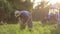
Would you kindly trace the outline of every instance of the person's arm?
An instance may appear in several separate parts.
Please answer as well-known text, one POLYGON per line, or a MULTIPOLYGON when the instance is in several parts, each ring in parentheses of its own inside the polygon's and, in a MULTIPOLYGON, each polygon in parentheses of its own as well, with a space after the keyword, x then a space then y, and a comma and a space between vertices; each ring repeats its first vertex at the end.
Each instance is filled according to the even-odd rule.
POLYGON ((20 14, 17 18, 19 23, 21 22, 21 16, 20 14))
POLYGON ((26 23, 28 23, 28 22, 31 18, 32 17, 28 16, 26 18, 26 23))

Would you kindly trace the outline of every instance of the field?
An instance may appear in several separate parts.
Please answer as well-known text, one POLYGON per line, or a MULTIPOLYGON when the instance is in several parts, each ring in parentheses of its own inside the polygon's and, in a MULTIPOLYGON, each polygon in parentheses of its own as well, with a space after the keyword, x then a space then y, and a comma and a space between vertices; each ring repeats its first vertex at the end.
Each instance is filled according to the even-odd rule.
POLYGON ((33 22, 33 26, 34 25, 32 32, 31 30, 30 32, 26 26, 26 29, 22 31, 21 29, 20 31, 20 25, 18 24, 8 24, 10 25, 6 24, 8 25, 3 24, 5 25, 0 25, 0 34, 60 34, 60 29, 56 27, 58 25, 55 24, 51 25, 45 24, 47 25, 44 25, 39 22, 33 22))

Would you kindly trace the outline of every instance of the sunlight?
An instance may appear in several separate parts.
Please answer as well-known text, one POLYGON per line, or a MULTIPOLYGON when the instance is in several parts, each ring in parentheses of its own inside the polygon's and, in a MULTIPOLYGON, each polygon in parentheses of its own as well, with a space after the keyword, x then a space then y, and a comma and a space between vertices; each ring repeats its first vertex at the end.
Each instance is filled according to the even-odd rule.
POLYGON ((33 9, 34 8, 39 4, 37 3, 42 1, 41 0, 35 0, 34 3, 33 9))
MULTIPOLYGON (((54 4, 57 2, 60 3, 60 0, 43 0, 47 2, 49 1, 49 3, 54 4)), ((41 0, 35 0, 34 3, 37 4, 37 3, 43 1, 41 0)))
MULTIPOLYGON (((51 3, 53 5, 58 2, 59 4, 60 2, 60 0, 44 0, 46 3, 47 1, 49 6, 51 3), (49 1, 50 2, 48 2, 48 1, 49 1)), ((32 7, 37 7, 35 6, 39 5, 37 4, 43 0, 35 0, 34 2, 34 6, 32 7)))
POLYGON ((59 4, 60 2, 60 0, 49 0, 49 4, 53 4, 52 5, 58 2, 59 4))
POLYGON ((54 4, 58 1, 56 0, 50 0, 49 2, 53 5, 54 4))
POLYGON ((41 0, 35 0, 34 4, 35 3, 41 2, 41 0))
POLYGON ((60 3, 60 0, 57 0, 58 3, 60 3))

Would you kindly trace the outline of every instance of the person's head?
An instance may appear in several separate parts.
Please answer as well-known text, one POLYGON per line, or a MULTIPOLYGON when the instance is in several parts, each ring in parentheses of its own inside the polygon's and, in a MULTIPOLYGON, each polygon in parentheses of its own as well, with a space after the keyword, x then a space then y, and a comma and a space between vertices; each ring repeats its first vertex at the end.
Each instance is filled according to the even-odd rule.
POLYGON ((20 11, 16 10, 15 13, 15 17, 19 17, 20 15, 20 11))

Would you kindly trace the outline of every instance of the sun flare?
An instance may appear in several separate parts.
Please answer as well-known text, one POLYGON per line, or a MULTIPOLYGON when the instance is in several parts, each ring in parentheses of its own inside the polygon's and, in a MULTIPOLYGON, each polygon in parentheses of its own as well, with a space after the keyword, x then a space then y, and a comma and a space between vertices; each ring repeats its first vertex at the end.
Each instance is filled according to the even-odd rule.
MULTIPOLYGON (((46 3, 47 1, 49 6, 51 3, 53 5, 58 2, 59 4, 60 2, 60 0, 44 0, 46 3), (48 1, 49 1, 50 2, 48 2, 48 1)), ((42 1, 43 0, 35 0, 34 3, 34 7, 38 5, 38 3, 42 1)))
POLYGON ((54 4, 58 1, 56 0, 50 0, 49 3, 53 5, 54 4))

